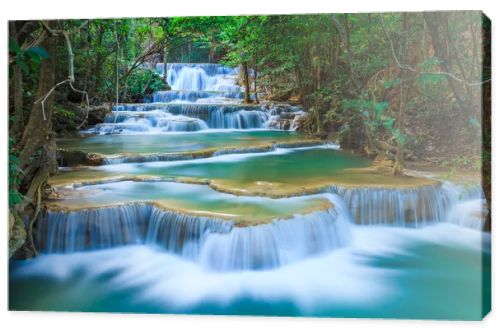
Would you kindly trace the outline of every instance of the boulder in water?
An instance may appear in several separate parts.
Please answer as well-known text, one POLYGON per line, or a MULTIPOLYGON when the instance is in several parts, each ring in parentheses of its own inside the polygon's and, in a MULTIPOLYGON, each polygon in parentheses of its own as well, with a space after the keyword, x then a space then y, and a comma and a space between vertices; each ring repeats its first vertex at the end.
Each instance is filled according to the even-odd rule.
POLYGON ((87 166, 97 166, 103 164, 103 159, 100 155, 93 153, 87 153, 82 151, 74 150, 67 150, 61 149, 57 151, 57 159, 60 166, 64 167, 87 166))

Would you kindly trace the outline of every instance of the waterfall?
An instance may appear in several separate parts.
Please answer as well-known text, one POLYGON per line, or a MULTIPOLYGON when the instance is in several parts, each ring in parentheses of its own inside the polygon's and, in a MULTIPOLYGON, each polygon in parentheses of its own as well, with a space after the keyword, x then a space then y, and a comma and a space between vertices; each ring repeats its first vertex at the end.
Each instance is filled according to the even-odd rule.
POLYGON ((275 220, 269 223, 255 226, 236 226, 232 221, 215 218, 184 214, 172 211, 166 211, 151 204, 129 204, 112 207, 77 210, 69 212, 57 211, 48 211, 37 223, 36 239, 38 247, 42 253, 66 253, 107 248, 133 244, 148 244, 161 246, 167 251, 193 261, 198 262, 208 269, 227 271, 231 270, 266 269, 294 262, 312 255, 348 245, 350 238, 350 232, 347 221, 338 208, 301 215, 297 214, 290 218, 275 220))
MULTIPOLYGON (((419 226, 431 223, 447 221, 463 225, 457 213, 453 208, 471 209, 471 204, 466 204, 465 200, 476 201, 484 197, 480 187, 465 188, 446 182, 440 185, 420 186, 408 189, 392 188, 382 188, 360 187, 350 188, 339 186, 329 186, 326 191, 337 194, 343 198, 355 222, 359 224, 390 224, 402 226, 419 226), (450 217, 450 211, 454 212, 450 217)), ((472 224, 477 227, 482 225, 476 221, 484 219, 478 215, 472 224)), ((462 218, 469 221, 469 218, 462 218)))
POLYGON ((132 106, 120 106, 111 115, 107 115, 105 119, 105 123, 99 124, 86 132, 105 134, 113 131, 124 132, 122 131, 133 132, 196 131, 204 130, 209 128, 216 129, 256 129, 264 127, 269 117, 267 113, 258 109, 258 107, 247 106, 243 107, 232 105, 198 104, 169 104, 162 106, 153 106, 156 108, 148 112, 148 107, 132 106))
POLYGON ((207 124, 202 120, 195 118, 188 117, 180 115, 175 115, 177 116, 171 115, 173 116, 168 116, 157 119, 157 127, 164 131, 170 132, 193 131, 197 131, 209 128, 208 127, 207 124))
POLYGON ((460 226, 478 230, 483 230, 488 208, 487 207, 485 196, 480 186, 461 186, 446 182, 444 185, 453 202, 453 203, 447 214, 446 221, 460 226))
POLYGON ((228 113, 224 113, 224 110, 222 108, 216 110, 210 114, 210 119, 209 123, 211 128, 225 129, 224 128, 240 129, 261 128, 266 121, 268 117, 265 113, 261 111, 251 110, 241 110, 234 112, 228 113))
POLYGON ((129 205, 105 208, 89 209, 66 212, 62 211, 48 211, 37 223, 38 227, 37 232, 38 249, 42 252, 49 253, 70 253, 79 251, 100 249, 132 244, 142 243, 143 238, 151 212, 151 206, 142 204, 129 205))
POLYGON ((168 211, 149 203, 120 205, 109 207, 85 209, 72 211, 48 211, 38 220, 35 236, 38 249, 43 253, 67 253, 108 248, 134 244, 147 244, 161 247, 168 252, 197 263, 208 269, 221 271, 270 269, 292 263, 308 257, 348 245, 350 241, 351 229, 349 225, 353 221, 362 224, 383 224, 419 226, 432 223, 447 222, 480 230, 484 221, 484 199, 480 187, 466 188, 445 183, 437 186, 425 186, 413 189, 394 189, 329 187, 329 193, 314 196, 326 198, 333 204, 332 208, 275 220, 255 226, 247 226, 236 223, 232 219, 168 211))
POLYGON ((423 186, 409 189, 387 188, 376 188, 364 187, 349 188, 337 186, 330 186, 327 191, 340 195, 344 200, 349 208, 354 220, 359 224, 378 224, 413 225, 417 226, 432 222, 444 221, 447 211, 451 204, 451 200, 447 192, 440 186, 423 186))
MULTIPOLYGON (((83 133, 101 134, 147 132, 166 132, 197 131, 209 129, 251 129, 270 128, 284 130, 292 130, 296 128, 298 123, 293 120, 303 117, 304 112, 299 108, 284 104, 270 105, 243 105, 241 100, 243 96, 242 89, 237 83, 238 68, 233 68, 217 64, 188 64, 175 63, 167 65, 167 81, 173 90, 155 92, 152 103, 126 104, 114 106, 111 114, 106 115, 104 122, 88 130, 83 133), (281 114, 285 117, 284 122, 280 121, 281 114)), ((156 69, 163 76, 165 67, 161 64, 156 69)))
POLYGON ((350 231, 346 222, 338 218, 338 213, 333 209, 305 215, 296 215, 292 218, 274 221, 274 222, 253 227, 233 228, 229 233, 221 234, 209 234, 201 251, 200 262, 205 267, 220 270, 245 270, 274 268, 303 259, 309 256, 348 245, 350 238, 350 231))
POLYGON ((198 67, 191 67, 183 66, 178 73, 172 70, 168 72, 167 80, 173 90, 198 91, 208 90, 213 87, 209 86, 210 82, 210 78, 207 74, 202 68, 198 67))
POLYGON ((146 243, 158 244, 164 247, 168 251, 193 260, 197 259, 201 246, 205 241, 209 234, 213 234, 228 233, 232 228, 233 224, 222 220, 208 217, 186 215, 173 212, 164 211, 155 207, 149 220, 149 226, 146 238, 146 243))
POLYGON ((205 99, 220 99, 224 98, 231 99, 242 99, 243 97, 242 92, 218 92, 196 91, 160 91, 155 93, 153 97, 153 102, 156 103, 183 102, 193 102, 191 103, 207 101, 205 99))
POLYGON ((235 80, 238 73, 238 68, 232 68, 216 64, 180 64, 167 64, 167 81, 173 90, 182 91, 220 91, 237 93, 241 92, 241 87, 235 84, 235 80))

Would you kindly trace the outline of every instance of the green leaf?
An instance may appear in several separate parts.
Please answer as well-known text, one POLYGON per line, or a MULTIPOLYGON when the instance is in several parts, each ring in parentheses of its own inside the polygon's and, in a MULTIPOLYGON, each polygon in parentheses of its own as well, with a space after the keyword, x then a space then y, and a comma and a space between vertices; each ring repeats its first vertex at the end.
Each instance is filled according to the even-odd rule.
POLYGON ((418 65, 423 71, 431 71, 438 65, 442 63, 443 62, 439 59, 435 57, 431 57, 431 58, 426 59, 418 65))
POLYGON ((33 47, 25 50, 25 52, 33 58, 44 59, 46 59, 50 57, 49 55, 45 49, 41 47, 33 47))
POLYGON ((25 62, 21 60, 22 61, 16 60, 16 63, 19 67, 25 74, 29 73, 29 69, 25 62))
POLYGON ((395 121, 395 119, 390 117, 382 117, 382 123, 385 129, 391 129, 395 121))
POLYGON ((21 202, 22 200, 22 195, 15 189, 10 189, 9 192, 9 206, 12 206, 17 204, 21 202))
POLYGON ((420 83, 425 85, 426 84, 435 85, 446 79, 446 76, 443 74, 439 73, 433 74, 434 73, 429 73, 427 74, 421 74, 417 79, 420 83))
POLYGON ((395 85, 400 83, 400 78, 395 78, 397 79, 389 79, 384 81, 384 87, 385 89, 389 89, 393 87, 395 85))
POLYGON ((21 50, 17 42, 14 38, 10 37, 9 40, 9 52, 12 52, 16 54, 20 52, 21 50))

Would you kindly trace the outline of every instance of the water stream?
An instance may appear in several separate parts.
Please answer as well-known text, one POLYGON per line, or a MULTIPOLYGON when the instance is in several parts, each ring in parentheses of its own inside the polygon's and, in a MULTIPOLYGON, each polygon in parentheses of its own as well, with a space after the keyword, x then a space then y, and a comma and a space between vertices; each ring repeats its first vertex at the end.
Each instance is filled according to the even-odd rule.
POLYGON ((483 303, 481 292, 490 293, 482 275, 490 255, 490 233, 483 232, 485 201, 479 183, 467 185, 416 177, 392 177, 369 169, 372 162, 366 158, 345 152, 333 143, 305 141, 304 135, 292 131, 303 114, 300 108, 286 105, 246 105, 242 103, 242 88, 237 84, 238 69, 215 64, 166 64, 159 64, 157 71, 166 76, 172 91, 156 92, 151 103, 117 105, 103 123, 82 132, 82 137, 57 140, 61 148, 99 154, 105 157, 104 166, 65 168, 50 181, 59 195, 45 202, 47 209, 38 221, 35 230, 36 244, 42 255, 31 261, 11 261, 9 280, 10 309, 40 310, 312 316, 473 319, 481 318, 483 303))

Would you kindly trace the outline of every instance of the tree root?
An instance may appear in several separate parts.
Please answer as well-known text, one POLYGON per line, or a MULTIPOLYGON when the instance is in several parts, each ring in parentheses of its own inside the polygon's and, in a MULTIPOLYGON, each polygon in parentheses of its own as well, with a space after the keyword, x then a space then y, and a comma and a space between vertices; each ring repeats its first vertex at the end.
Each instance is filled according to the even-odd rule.
POLYGON ((35 258, 39 254, 34 243, 33 232, 34 223, 35 223, 38 217, 40 211, 41 203, 41 189, 42 185, 39 185, 37 189, 37 198, 35 211, 29 223, 28 230, 28 238, 29 246, 35 256, 35 258))

